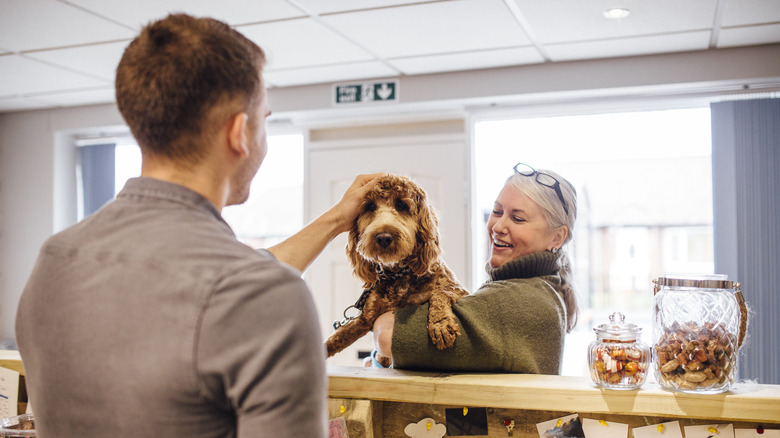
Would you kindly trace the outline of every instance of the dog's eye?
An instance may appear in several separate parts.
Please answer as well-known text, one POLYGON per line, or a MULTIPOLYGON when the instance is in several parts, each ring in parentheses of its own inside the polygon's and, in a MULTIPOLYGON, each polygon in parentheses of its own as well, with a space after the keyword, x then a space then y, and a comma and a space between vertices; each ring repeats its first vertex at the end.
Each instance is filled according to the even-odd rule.
POLYGON ((395 207, 398 212, 407 212, 409 211, 409 207, 407 203, 400 199, 395 200, 395 207))
POLYGON ((377 208, 376 204, 373 202, 369 202, 365 204, 364 208, 364 212, 372 212, 376 210, 377 208))

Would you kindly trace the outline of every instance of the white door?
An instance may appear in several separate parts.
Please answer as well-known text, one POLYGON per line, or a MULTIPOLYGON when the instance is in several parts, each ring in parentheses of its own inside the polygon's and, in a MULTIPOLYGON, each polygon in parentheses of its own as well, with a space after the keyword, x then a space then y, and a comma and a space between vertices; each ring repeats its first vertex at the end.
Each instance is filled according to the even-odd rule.
MULTIPOLYGON (((307 149, 308 176, 307 187, 310 217, 316 217, 336 203, 359 173, 392 172, 412 178, 426 191, 430 202, 438 214, 440 235, 445 261, 464 285, 470 284, 470 251, 468 187, 467 142, 460 139, 453 141, 450 136, 448 140, 432 141, 428 137, 425 144, 404 141, 397 144, 361 147, 322 147, 315 145, 307 149)), ((344 310, 358 299, 362 291, 362 284, 352 276, 351 268, 345 253, 347 238, 346 232, 336 238, 307 270, 306 279, 312 289, 319 313, 323 336, 328 337, 333 331, 333 321, 342 319, 344 310)), ((328 360, 331 365, 360 365, 359 352, 366 354, 373 349, 370 334, 328 360)))

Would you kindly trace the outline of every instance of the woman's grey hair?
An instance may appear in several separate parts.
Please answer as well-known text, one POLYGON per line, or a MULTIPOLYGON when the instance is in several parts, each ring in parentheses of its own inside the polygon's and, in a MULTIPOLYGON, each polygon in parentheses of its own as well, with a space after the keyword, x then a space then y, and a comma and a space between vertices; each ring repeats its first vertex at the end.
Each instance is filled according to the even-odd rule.
POLYGON ((548 170, 539 170, 538 172, 547 174, 555 178, 559 184, 560 191, 566 204, 565 208, 555 189, 539 183, 536 179, 537 175, 527 176, 515 172, 507 181, 543 208, 549 229, 554 230, 562 226, 566 226, 568 230, 567 235, 559 251, 561 287, 567 312, 567 332, 571 331, 576 324, 578 315, 578 307, 573 284, 573 275, 568 252, 568 243, 573 240, 577 211, 577 197, 576 190, 572 184, 555 172, 548 170))

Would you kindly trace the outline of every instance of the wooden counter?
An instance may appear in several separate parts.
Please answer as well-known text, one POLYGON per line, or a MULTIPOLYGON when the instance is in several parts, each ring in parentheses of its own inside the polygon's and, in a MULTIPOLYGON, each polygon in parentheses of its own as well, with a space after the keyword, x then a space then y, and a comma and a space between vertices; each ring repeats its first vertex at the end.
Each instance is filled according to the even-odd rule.
POLYGON ((360 410, 368 412, 374 424, 365 424, 366 437, 406 437, 401 426, 429 416, 438 422, 444 422, 444 409, 456 407, 488 407, 489 434, 484 436, 508 436, 503 424, 503 419, 514 419, 518 424, 512 437, 538 437, 535 423, 578 412, 581 417, 623 422, 633 426, 654 424, 678 419, 682 425, 724 423, 732 423, 737 427, 753 428, 760 425, 769 429, 780 429, 780 385, 735 384, 729 392, 712 395, 700 395, 677 393, 664 390, 654 383, 646 383, 640 390, 622 391, 598 389, 588 378, 513 374, 459 374, 427 373, 371 368, 329 367, 330 418, 336 418, 347 402, 365 401, 360 410))

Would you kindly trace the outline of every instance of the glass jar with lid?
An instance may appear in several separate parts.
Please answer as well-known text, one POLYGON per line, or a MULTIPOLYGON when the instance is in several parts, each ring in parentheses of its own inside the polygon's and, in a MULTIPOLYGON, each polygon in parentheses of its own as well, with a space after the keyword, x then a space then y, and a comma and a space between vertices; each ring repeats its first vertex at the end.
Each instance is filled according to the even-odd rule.
POLYGON ((610 389, 636 389, 645 383, 650 363, 651 356, 649 346, 641 342, 641 328, 634 324, 625 322, 625 316, 618 311, 609 316, 609 323, 601 324, 593 329, 598 339, 590 344, 588 359, 591 377, 594 383, 599 387, 610 389))
POLYGON ((728 280, 726 275, 663 276, 653 281, 655 285, 653 327, 655 376, 662 388, 673 391, 691 393, 720 393, 728 390, 734 382, 736 376, 737 354, 747 332, 747 308, 741 292, 741 284, 728 280))

